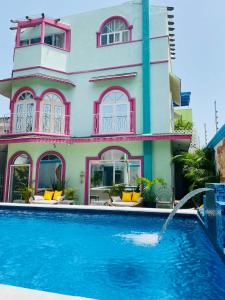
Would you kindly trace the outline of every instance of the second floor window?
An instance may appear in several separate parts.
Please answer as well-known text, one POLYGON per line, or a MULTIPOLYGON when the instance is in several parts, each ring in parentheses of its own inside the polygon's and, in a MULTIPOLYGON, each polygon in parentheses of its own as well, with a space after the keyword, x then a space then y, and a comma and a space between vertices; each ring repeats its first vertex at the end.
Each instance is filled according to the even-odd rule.
POLYGON ((15 121, 14 126, 15 132, 32 132, 34 128, 34 120, 35 104, 33 95, 29 92, 23 92, 18 98, 16 102, 14 119, 15 121))
POLYGON ((118 43, 128 42, 130 39, 130 31, 127 25, 122 19, 116 18, 114 19, 113 19, 107 23, 106 23, 101 31, 101 46, 113 44, 118 43))
POLYGON ((122 91, 117 90, 113 91, 112 91, 105 95, 102 102, 100 106, 99 118, 100 126, 100 133, 123 133, 130 132, 130 105, 127 97, 122 91))
POLYGON ((41 25, 35 25, 37 26, 28 27, 21 30, 20 37, 20 46, 27 46, 39 43, 41 42, 41 25))
POLYGON ((62 29, 58 28, 48 25, 46 25, 45 30, 45 32, 44 43, 50 45, 63 49, 64 49, 65 45, 65 33, 62 29))
POLYGON ((41 131, 47 133, 63 134, 64 133, 65 125, 65 108, 63 103, 61 99, 57 94, 53 93, 49 93, 44 96, 44 97, 42 101, 41 108, 41 131))

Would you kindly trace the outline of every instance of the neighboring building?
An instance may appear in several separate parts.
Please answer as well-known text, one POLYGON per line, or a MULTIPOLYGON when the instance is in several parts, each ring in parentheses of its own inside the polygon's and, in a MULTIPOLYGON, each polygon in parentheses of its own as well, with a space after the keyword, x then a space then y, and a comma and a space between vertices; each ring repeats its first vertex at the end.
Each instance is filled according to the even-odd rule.
POLYGON ((9 133, 10 129, 10 118, 8 117, 0 117, 0 135, 4 134, 9 133))
POLYGON ((218 172, 220 173, 220 179, 222 183, 225 183, 225 124, 224 124, 211 140, 208 145, 208 148, 211 148, 215 150, 216 167, 218 172))
MULTIPOLYGON (((6 174, 4 200, 9 201, 19 198, 18 191, 21 184, 34 184, 37 192, 50 188, 56 180, 65 181, 67 186, 78 188, 80 203, 90 204, 90 199, 116 183, 135 185, 137 176, 151 177, 163 177, 169 186, 174 187, 174 175, 171 159, 174 150, 180 144, 182 149, 189 149, 191 132, 175 133, 174 128, 174 104, 181 106, 181 80, 172 73, 171 53, 174 41, 173 35, 171 8, 155 6, 150 6, 150 19, 148 1, 144 0, 141 2, 128 2, 120 5, 58 19, 51 19, 44 16, 16 21, 16 42, 12 78, 0 80, 0 93, 10 99, 11 118, 10 123, 10 133, 0 138, 0 144, 8 144, 7 170, 6 174)), ((107 197, 106 193, 102 193, 100 197, 107 197)))

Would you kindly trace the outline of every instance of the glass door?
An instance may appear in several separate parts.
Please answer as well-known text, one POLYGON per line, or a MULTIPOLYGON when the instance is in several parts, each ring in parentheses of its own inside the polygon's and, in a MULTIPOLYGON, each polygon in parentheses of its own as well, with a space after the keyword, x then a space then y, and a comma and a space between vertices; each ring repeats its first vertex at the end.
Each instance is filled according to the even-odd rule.
POLYGON ((16 200, 24 200, 23 197, 23 191, 29 186, 29 182, 30 166, 28 165, 22 165, 20 166, 16 165, 12 165, 11 168, 10 184, 9 195, 9 202, 13 202, 16 200))

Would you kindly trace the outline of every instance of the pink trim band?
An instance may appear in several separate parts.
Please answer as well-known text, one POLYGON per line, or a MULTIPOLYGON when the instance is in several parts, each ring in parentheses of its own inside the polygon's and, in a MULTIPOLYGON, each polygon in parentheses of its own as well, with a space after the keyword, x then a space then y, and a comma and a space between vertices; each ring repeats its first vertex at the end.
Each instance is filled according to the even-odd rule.
POLYGON ((191 140, 193 135, 189 134, 162 134, 160 135, 138 135, 116 136, 94 137, 75 138, 55 137, 28 137, 27 138, 22 136, 19 138, 14 138, 16 139, 11 138, 7 139, 2 136, 1 135, 0 142, 2 144, 10 144, 27 143, 62 144, 75 144, 106 142, 126 142, 131 141, 135 142, 142 141, 148 141, 171 140, 191 140))
MULTIPOLYGON (((138 64, 133 64, 117 66, 103 68, 86 70, 73 72, 67 72, 51 68, 40 66, 29 67, 25 68, 15 69, 12 71, 12 74, 18 72, 40 68, 42 69, 51 71, 56 72, 67 75, 73 75, 84 74, 88 73, 104 71, 117 69, 128 68, 137 67, 142 66, 142 63, 136 63, 138 64)), ((162 64, 167 63, 170 61, 168 60, 164 60, 160 61, 154 61, 150 63, 152 64, 162 64)))
POLYGON ((30 75, 20 76, 13 78, 9 78, 1 80, 0 79, 0 83, 2 83, 8 81, 14 81, 28 79, 34 79, 32 78, 47 80, 54 82, 61 83, 67 85, 69 85, 73 87, 76 87, 76 85, 71 82, 67 80, 64 80, 59 78, 55 78, 47 75, 41 74, 33 74, 35 75, 30 75))

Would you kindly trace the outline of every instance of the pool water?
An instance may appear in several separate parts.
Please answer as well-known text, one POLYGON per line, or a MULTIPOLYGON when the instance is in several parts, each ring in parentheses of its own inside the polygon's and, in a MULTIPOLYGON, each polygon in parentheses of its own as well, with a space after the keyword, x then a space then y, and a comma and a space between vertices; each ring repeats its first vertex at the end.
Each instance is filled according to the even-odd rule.
POLYGON ((225 299, 225 266, 212 247, 202 228, 195 219, 181 218, 175 218, 164 237, 159 244, 153 247, 146 243, 130 238, 140 234, 144 237, 159 232, 166 218, 155 216, 149 216, 79 213, 40 212, 0 210, 0 283, 5 284, 64 294, 80 296, 98 299, 144 299, 159 300, 214 299, 218 300, 225 299))

